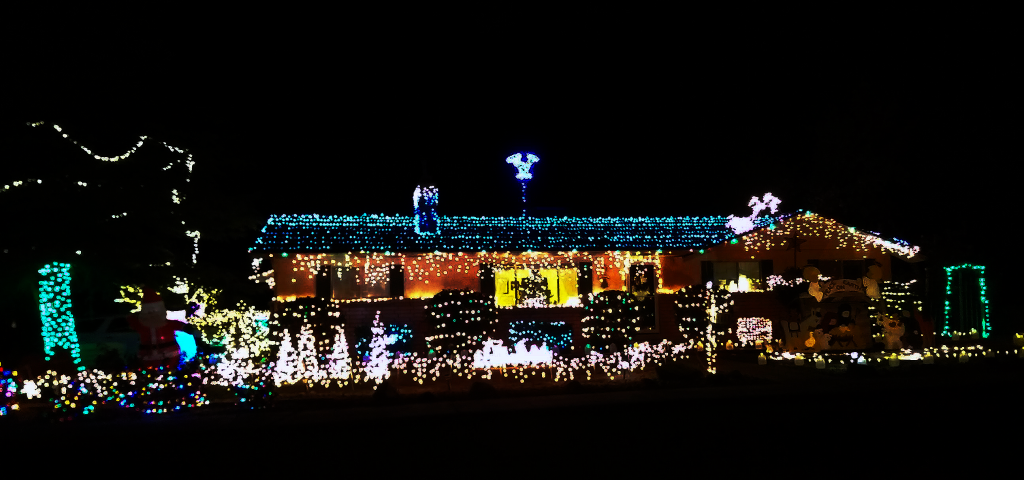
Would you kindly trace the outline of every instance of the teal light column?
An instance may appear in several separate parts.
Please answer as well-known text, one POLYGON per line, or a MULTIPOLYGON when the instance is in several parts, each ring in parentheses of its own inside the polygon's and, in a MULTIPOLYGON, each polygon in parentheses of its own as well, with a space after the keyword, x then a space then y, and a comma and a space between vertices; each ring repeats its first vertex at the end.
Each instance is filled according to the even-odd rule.
POLYGON ((39 283, 39 297, 45 360, 49 361, 56 353, 55 348, 62 348, 69 351, 73 362, 80 371, 85 369, 81 362, 81 353, 76 331, 70 296, 70 271, 71 265, 67 263, 54 262, 39 269, 38 273, 44 277, 39 283))
POLYGON ((966 329, 971 326, 978 325, 981 338, 988 338, 991 333, 991 326, 987 294, 987 289, 984 266, 967 263, 957 266, 944 267, 947 278, 946 295, 944 307, 945 324, 941 335, 951 336, 955 329, 951 328, 952 324, 957 323, 956 327, 962 327, 966 329), (976 285, 964 278, 966 272, 973 272, 978 276, 976 285))

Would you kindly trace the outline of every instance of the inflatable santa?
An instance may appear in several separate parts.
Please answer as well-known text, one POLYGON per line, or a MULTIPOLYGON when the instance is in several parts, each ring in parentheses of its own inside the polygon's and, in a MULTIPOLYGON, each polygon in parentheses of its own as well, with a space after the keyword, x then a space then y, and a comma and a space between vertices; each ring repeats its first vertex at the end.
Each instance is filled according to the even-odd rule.
POLYGON ((168 320, 165 304, 158 293, 148 287, 143 289, 143 301, 140 312, 128 316, 129 325, 140 334, 140 344, 138 354, 142 367, 174 366, 178 364, 181 353, 175 338, 175 332, 180 330, 191 334, 194 329, 181 322, 168 320))

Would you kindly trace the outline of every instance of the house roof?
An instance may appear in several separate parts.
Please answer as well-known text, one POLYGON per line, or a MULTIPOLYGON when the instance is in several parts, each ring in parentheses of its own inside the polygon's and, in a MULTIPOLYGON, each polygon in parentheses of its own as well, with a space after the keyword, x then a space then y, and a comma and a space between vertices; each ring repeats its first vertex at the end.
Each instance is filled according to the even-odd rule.
MULTIPOLYGON (((737 236, 728 225, 729 218, 720 216, 702 217, 487 217, 439 216, 439 235, 420 235, 415 230, 415 217, 396 215, 326 216, 314 215, 271 215, 250 253, 383 251, 400 252, 467 251, 524 251, 651 250, 681 248, 697 248, 721 243, 737 236)), ((774 221, 774 217, 765 216, 755 219, 754 228, 764 227, 774 221)))

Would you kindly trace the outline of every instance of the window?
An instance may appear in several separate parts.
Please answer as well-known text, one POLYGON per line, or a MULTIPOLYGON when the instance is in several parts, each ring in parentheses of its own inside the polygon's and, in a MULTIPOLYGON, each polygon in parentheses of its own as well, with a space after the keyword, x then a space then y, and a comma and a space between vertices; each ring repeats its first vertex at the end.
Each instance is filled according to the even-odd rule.
POLYGON ((630 265, 630 278, 629 291, 635 295, 642 301, 656 292, 657 280, 654 265, 630 265))
POLYGON ((331 284, 333 293, 333 298, 338 299, 347 299, 360 298, 359 269, 348 267, 334 267, 331 284))
POLYGON ((578 301, 577 269, 573 266, 566 268, 529 269, 524 268, 512 269, 496 269, 494 273, 495 291, 495 301, 498 306, 511 306, 515 305, 526 306, 559 305, 578 301))
POLYGON ((832 279, 858 279, 862 277, 866 274, 866 260, 810 260, 809 263, 817 268, 822 276, 832 279))
POLYGON ((712 282, 713 286, 741 292, 762 290, 766 287, 765 276, 773 274, 771 259, 761 261, 733 262, 702 262, 702 283, 712 282))
POLYGON ((402 297, 405 295, 404 281, 404 266, 398 264, 389 266, 388 290, 388 296, 393 298, 402 297))
POLYGON ((635 295, 639 304, 638 307, 640 315, 640 327, 645 330, 655 329, 657 327, 655 298, 656 289, 658 284, 654 265, 630 265, 630 278, 629 291, 635 295))

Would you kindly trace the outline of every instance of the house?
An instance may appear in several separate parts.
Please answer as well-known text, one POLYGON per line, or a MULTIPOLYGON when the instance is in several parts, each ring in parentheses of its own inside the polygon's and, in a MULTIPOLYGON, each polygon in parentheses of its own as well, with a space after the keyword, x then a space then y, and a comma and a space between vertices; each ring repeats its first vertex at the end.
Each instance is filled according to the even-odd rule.
POLYGON ((750 200, 754 211, 749 217, 474 217, 441 215, 437 209, 437 188, 416 188, 413 215, 365 215, 353 216, 285 215, 270 217, 251 250, 257 272, 253 279, 266 282, 275 292, 277 315, 286 313, 303 318, 344 318, 347 329, 370 323, 379 310, 381 320, 411 329, 414 349, 424 351, 423 338, 431 333, 423 312, 428 300, 445 289, 473 290, 494 299, 501 328, 522 329, 531 324, 556 322, 565 328, 574 348, 582 350, 581 325, 588 295, 610 290, 631 292, 648 306, 636 339, 684 341, 682 329, 677 326, 676 291, 708 284, 732 291, 729 320, 718 325, 740 347, 770 337, 802 350, 823 324, 860 325, 842 339, 845 347, 862 348, 871 342, 872 309, 861 280, 875 264, 888 298, 905 292, 907 284, 892 284, 893 272, 907 270, 906 264, 921 258, 918 248, 899 240, 884 239, 807 211, 759 216, 766 207, 775 213, 779 200, 770 195, 750 200), (779 302, 785 271, 814 264, 825 278, 850 280, 821 285, 827 292, 817 299, 803 292, 799 301, 779 302))

